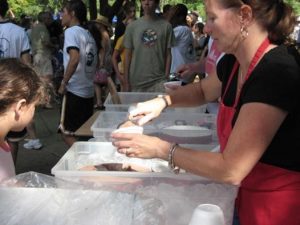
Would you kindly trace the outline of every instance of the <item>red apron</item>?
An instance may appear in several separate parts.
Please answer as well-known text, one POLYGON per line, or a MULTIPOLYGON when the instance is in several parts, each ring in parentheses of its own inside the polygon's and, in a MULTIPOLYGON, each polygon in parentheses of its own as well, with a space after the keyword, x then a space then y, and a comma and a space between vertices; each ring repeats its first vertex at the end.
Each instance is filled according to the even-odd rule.
MULTIPOLYGON (((287 170, 258 162, 252 170, 242 182, 239 191, 237 202, 237 208, 241 225, 300 225, 300 173, 287 170)), ((234 105, 230 107, 224 105, 223 99, 238 68, 238 63, 236 62, 230 75, 228 82, 221 100, 217 122, 218 124, 218 135, 220 144, 221 152, 223 152, 227 143, 229 137, 232 130, 232 120, 236 111, 236 107, 240 97, 238 93, 235 99, 234 105)), ((260 46, 251 62, 246 75, 245 80, 247 80, 266 49, 269 45, 269 42, 267 38, 260 46)))

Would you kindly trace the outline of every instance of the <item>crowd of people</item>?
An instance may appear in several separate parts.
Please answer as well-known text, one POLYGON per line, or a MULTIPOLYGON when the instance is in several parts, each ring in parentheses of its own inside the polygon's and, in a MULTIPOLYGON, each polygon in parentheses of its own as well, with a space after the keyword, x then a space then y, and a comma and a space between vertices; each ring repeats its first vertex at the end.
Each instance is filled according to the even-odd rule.
POLYGON ((220 152, 195 151, 148 135, 113 133, 112 137, 119 152, 131 157, 150 158, 160 158, 168 161, 172 170, 176 171, 180 169, 219 181, 240 186, 236 207, 241 225, 299 225, 300 161, 299 147, 300 111, 300 56, 295 45, 300 42, 300 32, 291 41, 291 36, 297 24, 297 18, 291 6, 281 0, 264 1, 238 0, 204 0, 207 22, 202 23, 197 12, 188 10, 185 4, 163 5, 162 13, 158 13, 160 0, 140 0, 143 15, 137 19, 135 3, 128 0, 121 6, 115 28, 110 19, 100 14, 95 20, 88 20, 86 4, 80 0, 70 0, 65 3, 59 18, 54 19, 54 15, 49 11, 40 12, 35 20, 23 15, 18 25, 6 17, 9 10, 7 0, 0 0, 0 119, 2 125, 0 131, 0 181, 15 174, 13 162, 17 158, 18 144, 28 132, 29 140, 23 147, 29 149, 41 149, 42 145, 36 133, 33 117, 35 105, 39 104, 50 110, 57 95, 63 96, 61 113, 64 119, 60 125, 63 140, 70 147, 77 139, 72 134, 97 110, 104 110, 103 101, 107 93, 107 78, 111 76, 120 91, 143 92, 165 92, 164 84, 172 73, 178 74, 185 85, 147 102, 141 103, 130 114, 130 118, 139 117, 138 124, 142 125, 160 115, 164 108, 174 106, 187 107, 208 104, 207 112, 218 114, 217 124, 220 152), (201 78, 199 82, 194 82, 196 74, 201 78))
MULTIPOLYGON (((47 109, 52 109, 53 101, 57 101, 59 94, 63 94, 67 100, 64 113, 63 138, 67 144, 71 145, 76 139, 70 136, 91 114, 95 110, 104 110, 103 102, 107 94, 107 76, 112 77, 119 91, 154 92, 165 92, 163 84, 168 80, 170 73, 175 73, 180 65, 197 61, 208 42, 207 36, 203 31, 204 24, 198 21, 199 15, 196 11, 189 11, 185 4, 169 5, 163 6, 163 13, 158 13, 159 1, 140 1, 143 14, 140 18, 136 18, 136 5, 134 1, 125 0, 118 13, 118 20, 114 27, 107 17, 99 15, 96 20, 87 21, 87 11, 85 3, 75 0, 64 6, 60 14, 54 14, 50 11, 41 11, 34 20, 33 16, 21 15, 20 19, 12 18, 12 12, 6 18, 6 12, 11 12, 3 7, 2 20, 2 31, 8 30, 3 24, 8 24, 17 28, 22 36, 22 43, 17 45, 19 51, 26 47, 26 52, 8 54, 6 49, 2 49, 1 58, 26 58, 26 63, 32 67, 47 85, 47 99, 43 107, 47 109), (89 100, 94 107, 87 107, 88 111, 85 115, 74 114, 72 99, 74 95, 82 100, 89 100), (95 42, 91 48, 96 51, 91 53, 82 50, 91 40, 95 42), (79 30, 84 35, 91 35, 84 43, 80 43, 79 30), (82 8, 75 8, 81 4, 82 8), (75 34, 70 34, 72 29, 75 34), (76 117, 82 119, 70 119, 76 117)), ((40 150, 43 146, 36 132, 34 119, 26 127, 29 137, 24 145, 26 149, 40 150)), ((24 128, 23 134, 12 142, 16 149, 18 141, 22 139, 26 133, 24 128)), ((186 83, 192 82, 196 73, 182 79, 186 83)), ((6 0, 2 0, 0 4, 8 7, 6 0)), ((7 33, 9 37, 19 36, 14 33, 7 33)), ((77 98, 75 102, 81 102, 77 98)))

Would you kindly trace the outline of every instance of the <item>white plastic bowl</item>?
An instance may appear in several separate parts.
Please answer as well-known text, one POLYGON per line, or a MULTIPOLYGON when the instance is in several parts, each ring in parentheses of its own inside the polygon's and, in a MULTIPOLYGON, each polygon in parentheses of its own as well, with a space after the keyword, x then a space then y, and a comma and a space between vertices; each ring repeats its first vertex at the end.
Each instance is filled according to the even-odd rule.
POLYGON ((164 85, 166 92, 174 90, 181 86, 182 82, 183 81, 172 81, 168 82, 165 82, 164 85))

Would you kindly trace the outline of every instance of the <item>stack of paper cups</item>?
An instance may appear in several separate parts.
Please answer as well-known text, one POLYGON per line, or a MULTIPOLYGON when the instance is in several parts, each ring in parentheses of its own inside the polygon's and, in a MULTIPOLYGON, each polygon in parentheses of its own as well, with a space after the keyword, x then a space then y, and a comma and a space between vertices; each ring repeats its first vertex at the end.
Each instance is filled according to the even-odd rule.
POLYGON ((223 212, 221 208, 219 206, 211 204, 202 204, 198 206, 194 211, 191 219, 189 225, 225 225, 225 221, 223 212))

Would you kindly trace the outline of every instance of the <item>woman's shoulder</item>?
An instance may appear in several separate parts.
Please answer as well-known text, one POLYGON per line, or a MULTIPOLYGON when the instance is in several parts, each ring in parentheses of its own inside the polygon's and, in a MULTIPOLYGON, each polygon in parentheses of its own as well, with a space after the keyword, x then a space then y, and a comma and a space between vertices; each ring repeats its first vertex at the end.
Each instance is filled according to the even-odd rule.
POLYGON ((277 78, 284 76, 285 78, 289 77, 294 80, 298 82, 299 82, 300 76, 300 66, 299 62, 296 58, 300 56, 299 55, 297 56, 298 52, 293 51, 292 52, 290 47, 285 45, 281 45, 272 49, 267 53, 262 61, 261 65, 262 65, 260 69, 265 73, 263 74, 268 74, 273 77, 273 80, 275 78, 274 74, 278 74, 277 78))
POLYGON ((296 68, 298 67, 299 69, 299 62, 300 54, 296 49, 296 48, 292 46, 281 45, 279 46, 274 48, 269 51, 265 56, 265 61, 271 65, 275 65, 273 64, 279 65, 292 66, 296 68))

